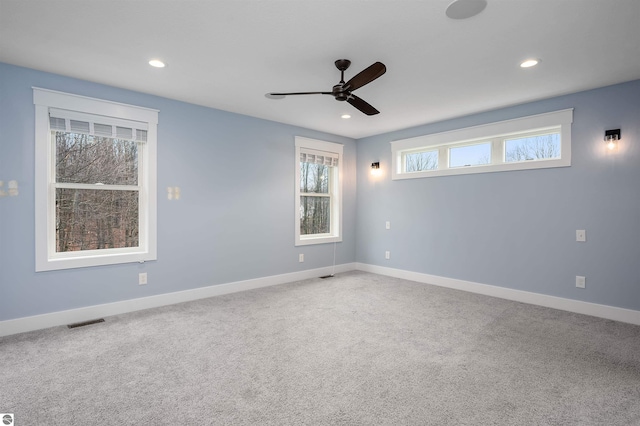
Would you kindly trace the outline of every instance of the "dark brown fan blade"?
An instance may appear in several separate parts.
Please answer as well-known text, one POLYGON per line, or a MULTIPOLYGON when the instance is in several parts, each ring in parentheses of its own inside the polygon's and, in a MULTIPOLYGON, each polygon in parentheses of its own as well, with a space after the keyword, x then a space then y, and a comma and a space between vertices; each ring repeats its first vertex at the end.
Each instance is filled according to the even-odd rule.
POLYGON ((386 71, 385 65, 380 62, 376 62, 367 68, 356 75, 347 82, 345 83, 344 87, 351 91, 355 90, 373 81, 384 74, 386 71))
POLYGON ((270 99, 281 99, 285 97, 285 96, 296 95, 306 95, 319 94, 330 95, 333 93, 331 92, 295 92, 293 93, 267 93, 265 96, 270 99))
POLYGON ((367 115, 374 115, 379 113, 379 111, 369 104, 360 98, 352 94, 351 94, 347 100, 347 102, 362 112, 367 115))

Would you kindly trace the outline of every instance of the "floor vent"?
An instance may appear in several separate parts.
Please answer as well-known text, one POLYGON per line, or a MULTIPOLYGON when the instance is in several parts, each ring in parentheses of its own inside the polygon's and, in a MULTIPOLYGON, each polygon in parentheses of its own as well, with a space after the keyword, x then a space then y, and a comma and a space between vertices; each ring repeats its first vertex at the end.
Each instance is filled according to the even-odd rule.
POLYGON ((101 318, 101 319, 90 320, 88 321, 71 324, 67 325, 69 329, 81 327, 94 324, 99 323, 105 322, 105 320, 101 318))

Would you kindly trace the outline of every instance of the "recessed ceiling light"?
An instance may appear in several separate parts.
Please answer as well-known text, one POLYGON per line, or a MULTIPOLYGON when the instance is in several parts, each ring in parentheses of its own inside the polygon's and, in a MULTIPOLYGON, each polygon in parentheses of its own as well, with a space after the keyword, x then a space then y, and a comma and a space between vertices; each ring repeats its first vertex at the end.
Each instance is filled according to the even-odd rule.
POLYGON ((157 68, 161 68, 165 67, 165 63, 159 60, 155 59, 149 61, 149 65, 150 65, 157 68))
POLYGON ((530 59, 523 61, 520 65, 520 67, 525 68, 533 67, 533 66, 537 65, 540 61, 537 59, 530 59))
POLYGON ((472 17, 480 13, 486 8, 487 4, 487 0, 455 0, 451 3, 450 3, 446 10, 446 14, 449 18, 458 20, 463 19, 467 19, 472 17))
POLYGON ((347 119, 351 118, 351 115, 347 114, 344 114, 342 115, 341 116, 342 119, 347 119))

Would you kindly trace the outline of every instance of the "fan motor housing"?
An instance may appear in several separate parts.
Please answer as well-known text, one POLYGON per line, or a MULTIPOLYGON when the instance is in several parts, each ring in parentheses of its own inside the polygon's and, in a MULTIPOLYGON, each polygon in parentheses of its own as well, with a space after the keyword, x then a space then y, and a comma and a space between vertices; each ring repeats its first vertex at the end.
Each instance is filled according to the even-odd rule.
POLYGON ((332 94, 335 98, 336 100, 341 101, 346 101, 349 97, 350 94, 348 90, 345 90, 342 84, 338 84, 338 85, 333 86, 332 94))

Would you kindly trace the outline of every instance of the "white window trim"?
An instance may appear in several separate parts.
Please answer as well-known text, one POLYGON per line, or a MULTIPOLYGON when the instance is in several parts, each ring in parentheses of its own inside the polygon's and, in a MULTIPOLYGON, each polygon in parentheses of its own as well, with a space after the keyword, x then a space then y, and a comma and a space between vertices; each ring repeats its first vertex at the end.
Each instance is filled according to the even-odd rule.
POLYGON ((36 271, 44 271, 157 260, 157 134, 158 110, 151 109, 39 88, 33 87, 33 99, 35 106, 35 239, 36 271), (139 178, 141 211, 139 226, 140 247, 115 249, 91 250, 61 253, 55 253, 55 214, 54 161, 51 155, 51 134, 49 126, 49 108, 56 108, 94 115, 99 115, 129 121, 147 122, 147 140, 144 145, 142 172, 139 178))
POLYGON ((567 167, 571 165, 571 124, 573 120, 573 108, 557 111, 465 128, 452 131, 393 141, 391 142, 392 160, 392 179, 395 180, 456 175, 559 167, 567 167), (547 130, 559 128, 561 140, 561 158, 521 162, 504 162, 504 146, 500 139, 506 136, 512 136, 547 130), (450 147, 471 145, 488 141, 492 141, 492 164, 452 168, 448 168, 448 152, 450 147), (438 156, 439 160, 438 169, 406 173, 402 173, 402 153, 415 152, 421 150, 438 150, 438 156))
POLYGON ((343 155, 343 145, 335 143, 301 137, 296 136, 295 141, 295 246, 329 243, 342 241, 342 197, 343 155), (338 154, 338 166, 334 168, 334 175, 331 180, 332 184, 332 196, 334 201, 331 207, 331 232, 327 234, 305 235, 301 235, 300 230, 300 152, 301 148, 338 154))

